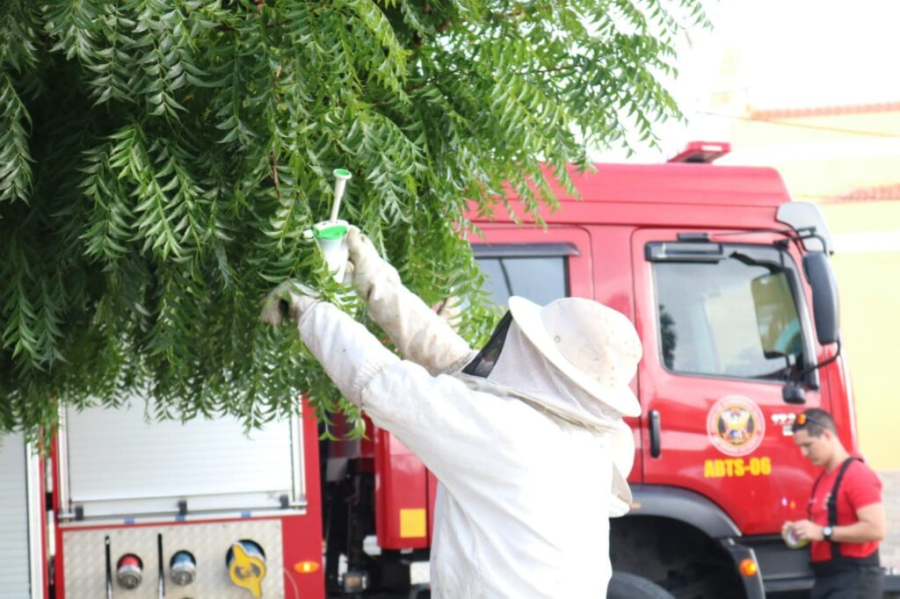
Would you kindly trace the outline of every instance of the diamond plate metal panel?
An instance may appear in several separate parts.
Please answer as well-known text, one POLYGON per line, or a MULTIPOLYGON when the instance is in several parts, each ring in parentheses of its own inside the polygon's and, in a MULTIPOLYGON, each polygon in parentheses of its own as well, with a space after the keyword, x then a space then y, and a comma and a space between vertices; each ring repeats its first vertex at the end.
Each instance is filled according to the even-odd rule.
POLYGON ((119 599, 158 599, 158 578, 157 535, 161 534, 163 543, 163 563, 166 580, 166 597, 177 599, 247 599, 252 597, 252 592, 231 583, 226 566, 226 554, 232 543, 244 539, 250 539, 262 546, 266 556, 266 575, 262 583, 262 597, 267 598, 285 598, 284 583, 281 520, 273 519, 157 526, 126 527, 84 530, 73 529, 63 532, 65 595, 67 599, 98 599, 106 597, 105 576, 105 537, 110 536, 113 571, 118 560, 123 554, 134 553, 143 560, 143 581, 137 589, 128 590, 114 582, 114 598, 119 599), (185 586, 175 585, 170 576, 169 562, 173 554, 180 550, 190 551, 197 561, 196 578, 192 584, 185 586))

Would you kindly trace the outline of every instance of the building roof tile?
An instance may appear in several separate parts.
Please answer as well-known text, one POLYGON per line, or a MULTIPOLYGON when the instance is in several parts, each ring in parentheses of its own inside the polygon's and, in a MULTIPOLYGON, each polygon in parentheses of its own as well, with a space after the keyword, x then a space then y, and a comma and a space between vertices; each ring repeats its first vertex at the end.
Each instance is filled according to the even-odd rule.
POLYGON ((750 110, 750 118, 754 120, 773 120, 791 118, 806 118, 824 116, 841 116, 855 114, 861 114, 881 112, 900 112, 900 102, 878 103, 813 107, 803 108, 750 110))
POLYGON ((824 200, 823 203, 843 203, 900 200, 900 183, 889 184, 877 186, 859 187, 824 200))

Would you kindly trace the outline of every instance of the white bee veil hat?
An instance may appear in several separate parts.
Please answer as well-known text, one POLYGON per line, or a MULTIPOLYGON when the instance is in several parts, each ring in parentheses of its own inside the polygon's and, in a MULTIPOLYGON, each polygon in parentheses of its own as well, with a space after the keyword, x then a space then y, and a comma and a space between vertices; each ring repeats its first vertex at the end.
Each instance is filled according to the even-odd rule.
POLYGON ((514 322, 528 340, 559 373, 594 398, 624 416, 640 416, 640 404, 628 385, 636 374, 642 351, 640 340, 631 321, 621 313, 595 301, 584 298, 562 298, 542 307, 522 297, 514 296, 509 299, 508 306, 514 322))

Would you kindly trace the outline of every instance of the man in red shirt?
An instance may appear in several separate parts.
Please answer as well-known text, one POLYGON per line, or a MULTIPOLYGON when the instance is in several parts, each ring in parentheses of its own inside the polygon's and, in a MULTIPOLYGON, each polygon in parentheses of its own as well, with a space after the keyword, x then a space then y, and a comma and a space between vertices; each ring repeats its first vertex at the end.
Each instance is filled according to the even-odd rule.
POLYGON ((784 523, 783 534, 792 531, 798 540, 811 542, 811 561, 816 580, 810 599, 882 599, 883 572, 880 568, 878 546, 886 532, 886 516, 881 496, 882 484, 878 477, 861 459, 851 456, 838 438, 834 421, 827 411, 813 408, 799 414, 792 427, 794 440, 804 456, 816 466, 825 468, 814 484, 808 506, 809 519, 784 523))

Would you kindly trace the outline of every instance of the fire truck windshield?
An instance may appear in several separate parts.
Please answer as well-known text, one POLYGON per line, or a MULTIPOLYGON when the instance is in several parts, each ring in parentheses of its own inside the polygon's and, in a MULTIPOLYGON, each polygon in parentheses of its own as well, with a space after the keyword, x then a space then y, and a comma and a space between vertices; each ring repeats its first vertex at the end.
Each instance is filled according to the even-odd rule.
POLYGON ((677 373, 758 379, 789 380, 804 366, 805 343, 794 292, 796 277, 792 260, 785 252, 770 246, 725 246, 720 259, 708 261, 660 261, 653 264, 661 344, 660 350, 665 367, 677 373))

